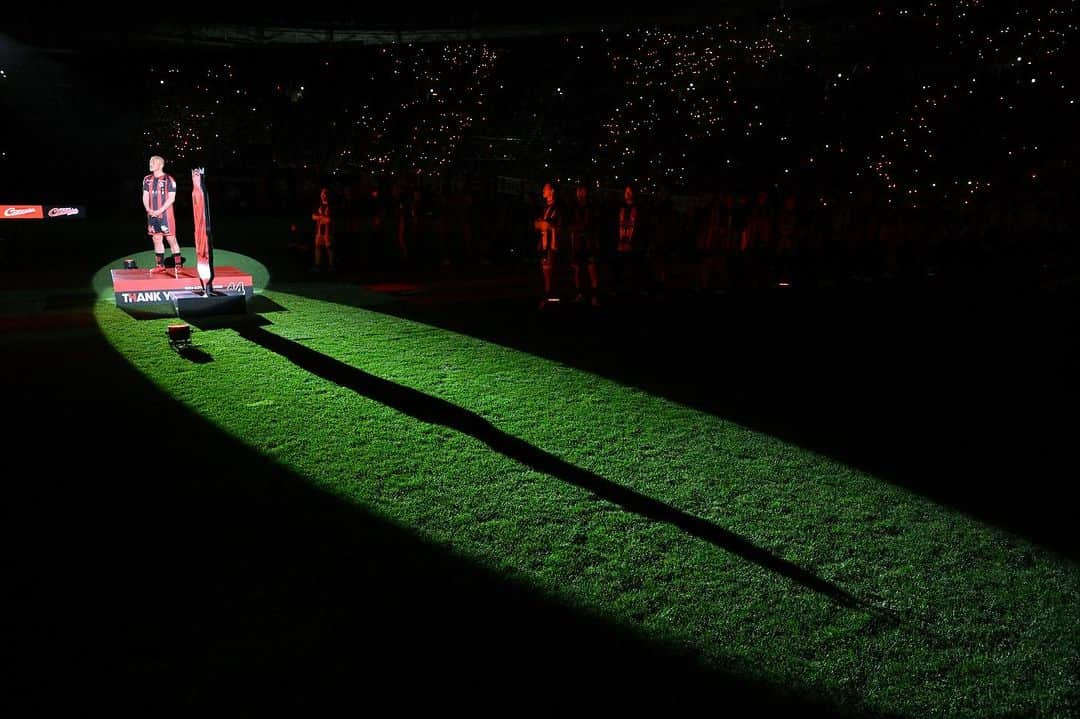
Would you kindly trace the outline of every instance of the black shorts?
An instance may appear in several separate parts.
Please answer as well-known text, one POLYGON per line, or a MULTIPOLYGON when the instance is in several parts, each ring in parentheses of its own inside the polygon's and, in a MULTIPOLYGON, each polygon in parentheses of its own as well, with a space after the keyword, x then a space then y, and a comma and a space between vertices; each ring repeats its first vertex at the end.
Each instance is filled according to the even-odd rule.
POLYGON ((172 224, 171 219, 171 211, 162 216, 158 217, 152 216, 147 216, 148 224, 148 234, 154 235, 159 234, 169 236, 175 234, 175 229, 172 224))
POLYGON ((571 236, 571 260, 574 264, 591 263, 595 263, 599 252, 598 243, 593 235, 585 235, 571 236))

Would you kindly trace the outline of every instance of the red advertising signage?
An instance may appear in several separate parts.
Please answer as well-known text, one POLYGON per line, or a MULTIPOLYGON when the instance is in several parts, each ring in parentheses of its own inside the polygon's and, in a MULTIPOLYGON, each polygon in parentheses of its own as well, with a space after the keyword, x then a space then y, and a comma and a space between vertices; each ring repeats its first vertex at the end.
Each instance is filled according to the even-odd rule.
POLYGON ((12 205, 0 204, 0 219, 44 219, 43 205, 12 205))

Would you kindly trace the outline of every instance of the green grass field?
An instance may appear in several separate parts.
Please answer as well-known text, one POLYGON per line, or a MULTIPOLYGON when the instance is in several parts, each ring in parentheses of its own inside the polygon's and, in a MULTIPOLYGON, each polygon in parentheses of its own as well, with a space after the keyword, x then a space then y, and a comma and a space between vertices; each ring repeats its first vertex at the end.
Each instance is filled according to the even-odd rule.
POLYGON ((196 361, 164 349, 167 319, 138 321, 101 299, 92 310, 107 341, 161 391, 225 434, 304 479, 427 543, 561 605, 580 609, 725 675, 824 701, 841 713, 922 717, 1074 716, 1080 691, 1080 575, 1075 562, 989 524, 829 458, 716 416, 550 359, 377 311, 386 300, 360 288, 283 286, 263 293, 279 309, 262 314, 266 322, 195 330, 196 361), (335 291, 348 296, 348 303, 332 301, 335 291))

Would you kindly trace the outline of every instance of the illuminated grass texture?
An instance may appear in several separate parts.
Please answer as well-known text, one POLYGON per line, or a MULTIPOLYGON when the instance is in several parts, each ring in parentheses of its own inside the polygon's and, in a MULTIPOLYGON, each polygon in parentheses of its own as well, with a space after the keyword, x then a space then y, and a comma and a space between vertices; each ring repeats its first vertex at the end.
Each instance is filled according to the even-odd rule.
POLYGON ((202 363, 163 350, 168 319, 137 321, 103 299, 94 309, 102 331, 134 366, 176 399, 225 431, 329 492, 355 503, 429 541, 565 604, 578 606, 678 650, 693 650, 705 665, 790 691, 822 696, 850 710, 911 716, 1068 716, 1077 697, 1078 637, 1076 612, 1080 575, 1073 563, 1024 540, 829 459, 716 417, 567 366, 463 335, 375 312, 354 297, 349 306, 280 291, 265 291, 265 298, 280 306, 261 324, 194 332, 202 363))

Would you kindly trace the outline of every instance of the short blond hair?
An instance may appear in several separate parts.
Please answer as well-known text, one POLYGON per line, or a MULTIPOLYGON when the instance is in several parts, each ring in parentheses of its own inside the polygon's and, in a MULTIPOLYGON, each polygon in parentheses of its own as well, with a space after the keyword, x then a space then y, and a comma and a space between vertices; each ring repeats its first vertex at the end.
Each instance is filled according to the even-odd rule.
POLYGON ((164 166, 165 162, 165 161, 163 157, 156 155, 150 157, 150 161, 152 162, 156 160, 160 161, 164 166))

